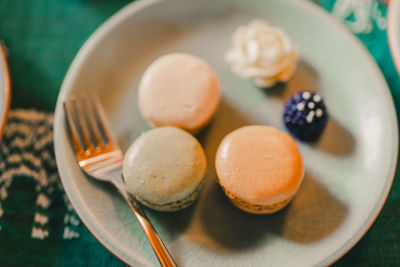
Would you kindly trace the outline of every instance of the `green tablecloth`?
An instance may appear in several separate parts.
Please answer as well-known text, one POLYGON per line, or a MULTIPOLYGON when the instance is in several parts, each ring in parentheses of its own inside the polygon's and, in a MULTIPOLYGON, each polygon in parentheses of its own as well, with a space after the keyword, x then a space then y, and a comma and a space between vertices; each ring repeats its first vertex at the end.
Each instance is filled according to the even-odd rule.
MULTIPOLYGON (((98 26, 119 9, 131 1, 125 0, 0 0, 0 39, 4 40, 9 48, 10 67, 12 75, 12 97, 10 118, 0 148, 0 266, 120 266, 124 265, 100 245, 79 220, 66 199, 58 178, 53 156, 51 135, 52 115, 61 83, 69 65, 83 43, 98 26), (31 144, 24 147, 20 142, 27 139, 31 144), (47 113, 20 109, 33 108, 47 113), (45 166, 45 172, 39 167, 45 166)), ((400 191, 399 172, 397 171, 392 190, 380 215, 370 230, 354 248, 334 265, 338 266, 400 266, 400 191)), ((368 18, 370 30, 367 26, 365 32, 356 34, 372 53, 387 80, 395 101, 398 117, 400 108, 400 79, 391 59, 387 41, 385 26, 386 5, 376 0, 322 0, 317 2, 330 12, 339 1, 343 9, 346 4, 353 3, 354 9, 356 1, 377 6, 368 18)), ((353 11, 346 19, 351 22, 359 19, 353 11)), ((355 31, 358 25, 348 24, 355 31)), ((336 17, 341 15, 335 10, 336 17)))

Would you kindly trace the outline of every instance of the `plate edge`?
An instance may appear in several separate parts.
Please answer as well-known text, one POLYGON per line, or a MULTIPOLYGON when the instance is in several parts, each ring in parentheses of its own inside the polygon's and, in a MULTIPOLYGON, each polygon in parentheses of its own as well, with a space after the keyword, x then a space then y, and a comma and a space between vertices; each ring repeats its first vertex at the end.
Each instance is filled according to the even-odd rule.
POLYGON ((8 113, 10 106, 11 85, 10 72, 6 54, 3 44, 0 43, 0 56, 2 60, 4 66, 5 74, 5 97, 6 97, 5 101, 5 105, 3 111, 2 121, 0 127, 0 140, 4 130, 7 121, 8 113))
POLYGON ((395 40, 397 39, 393 37, 396 36, 395 31, 395 15, 396 11, 400 11, 400 1, 390 1, 389 4, 387 14, 387 23, 388 21, 387 28, 387 34, 389 46, 390 51, 392 56, 393 62, 399 75, 400 75, 400 51, 396 51, 396 49, 400 49, 400 40, 395 40))

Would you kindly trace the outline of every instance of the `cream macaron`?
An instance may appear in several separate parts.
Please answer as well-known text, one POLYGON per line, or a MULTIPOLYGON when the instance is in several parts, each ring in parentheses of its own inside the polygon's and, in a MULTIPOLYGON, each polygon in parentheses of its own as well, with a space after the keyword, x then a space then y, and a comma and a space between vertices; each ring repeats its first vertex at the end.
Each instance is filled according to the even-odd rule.
POLYGON ((304 165, 301 154, 295 141, 287 134, 273 127, 253 125, 240 128, 232 132, 225 137, 219 146, 216 157, 216 169, 218 177, 218 181, 228 198, 238 207, 247 212, 259 214, 263 214, 272 213, 281 209, 289 203, 300 187, 304 174, 304 165))
POLYGON ((171 53, 163 56, 154 61, 145 71, 140 82, 138 90, 139 108, 144 118, 154 127, 170 125, 178 127, 186 130, 194 134, 200 131, 210 120, 216 111, 220 100, 220 95, 218 79, 212 68, 203 60, 193 55, 181 53, 171 53))
POLYGON ((144 133, 136 139, 126 152, 123 165, 123 174, 128 192, 144 205, 155 210, 166 211, 173 211, 185 208, 193 203, 196 199, 199 193, 203 183, 203 178, 206 171, 206 158, 203 148, 193 136, 184 130, 174 127, 165 126, 153 129, 144 133))

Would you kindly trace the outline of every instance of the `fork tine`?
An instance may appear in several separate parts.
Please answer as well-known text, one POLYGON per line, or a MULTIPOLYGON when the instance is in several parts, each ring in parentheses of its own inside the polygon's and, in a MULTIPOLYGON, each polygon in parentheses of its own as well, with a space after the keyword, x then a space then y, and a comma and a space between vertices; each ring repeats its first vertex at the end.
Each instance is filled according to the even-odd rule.
POLYGON ((74 118, 74 109, 73 109, 71 100, 68 100, 64 101, 64 113, 66 117, 69 130, 72 143, 74 148, 76 152, 80 152, 86 149, 81 138, 77 130, 77 126, 75 121, 74 118))
POLYGON ((100 148, 105 145, 102 139, 101 134, 101 130, 97 122, 97 120, 94 111, 95 107, 92 99, 86 95, 84 95, 83 98, 84 105, 86 108, 86 116, 87 120, 89 123, 90 132, 93 138, 94 143, 95 141, 95 146, 96 148, 100 148))
POLYGON ((105 112, 97 96, 98 95, 93 95, 92 99, 93 99, 94 108, 95 116, 97 117, 99 125, 103 134, 106 144, 113 144, 113 139, 112 137, 110 128, 107 117, 106 118, 105 112))
POLYGON ((85 119, 86 108, 84 107, 82 99, 84 97, 79 98, 75 96, 72 96, 71 99, 75 104, 77 118, 80 132, 83 139, 87 154, 88 153, 89 153, 95 149, 92 141, 90 135, 86 120, 85 119))

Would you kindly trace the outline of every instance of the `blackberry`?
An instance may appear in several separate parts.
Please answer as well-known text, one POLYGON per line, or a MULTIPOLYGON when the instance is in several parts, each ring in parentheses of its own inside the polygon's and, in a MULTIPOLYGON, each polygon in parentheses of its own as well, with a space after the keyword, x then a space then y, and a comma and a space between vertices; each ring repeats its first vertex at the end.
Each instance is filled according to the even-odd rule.
POLYGON ((301 141, 312 142, 317 140, 322 133, 326 125, 328 118, 328 114, 322 97, 318 94, 308 91, 304 91, 295 94, 286 102, 283 117, 283 121, 289 132, 301 141))

